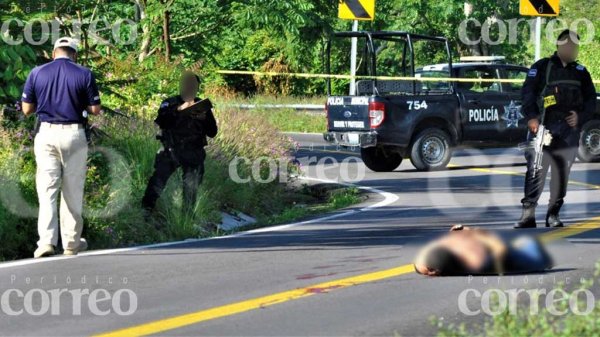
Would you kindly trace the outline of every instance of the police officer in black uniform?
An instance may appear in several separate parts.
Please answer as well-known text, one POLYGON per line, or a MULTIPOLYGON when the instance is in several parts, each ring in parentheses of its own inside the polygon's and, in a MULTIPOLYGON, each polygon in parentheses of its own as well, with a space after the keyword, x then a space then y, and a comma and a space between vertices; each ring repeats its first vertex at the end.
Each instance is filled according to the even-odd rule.
POLYGON ((535 208, 542 192, 549 167, 551 167, 550 199, 546 219, 546 227, 562 227, 563 224, 559 217, 559 212, 564 202, 571 167, 575 159, 579 143, 581 128, 592 116, 596 108, 596 93, 590 74, 583 65, 579 65, 576 61, 578 55, 580 38, 576 33, 566 29, 559 36, 557 42, 557 51, 553 56, 538 61, 531 67, 522 90, 523 102, 523 112, 527 120, 529 131, 527 139, 531 140, 536 134, 541 122, 550 131, 552 138, 550 145, 543 148, 542 168, 537 174, 533 173, 533 163, 536 151, 529 150, 525 152, 527 163, 527 171, 525 180, 524 197, 521 201, 523 206, 523 212, 520 220, 515 224, 514 228, 536 228, 535 208), (544 116, 541 116, 543 105, 547 106, 544 116))
POLYGON ((184 211, 190 212, 195 204, 198 187, 202 181, 204 173, 204 162, 206 155, 204 148, 207 144, 207 136, 213 138, 217 135, 217 125, 211 108, 198 116, 182 112, 201 100, 196 96, 199 88, 199 77, 191 72, 185 72, 180 83, 180 95, 169 98, 162 102, 155 123, 161 128, 161 134, 157 138, 161 140, 163 146, 156 155, 154 166, 155 171, 150 179, 141 204, 148 214, 154 209, 157 200, 165 187, 170 176, 181 166, 183 173, 183 201, 184 211))

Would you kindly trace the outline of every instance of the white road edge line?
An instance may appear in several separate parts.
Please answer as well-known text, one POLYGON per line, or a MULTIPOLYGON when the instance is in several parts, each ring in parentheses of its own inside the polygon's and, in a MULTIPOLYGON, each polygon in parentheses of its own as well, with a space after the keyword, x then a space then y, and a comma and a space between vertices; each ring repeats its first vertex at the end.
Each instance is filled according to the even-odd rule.
POLYGON ((383 196, 384 200, 357 210, 354 209, 339 213, 294 223, 260 228, 244 231, 222 236, 194 239, 190 239, 131 247, 90 251, 81 253, 75 256, 62 256, 48 257, 37 259, 26 259, 15 261, 0 263, 0 269, 4 269, 12 267, 29 265, 34 264, 89 256, 106 255, 116 253, 136 251, 151 248, 156 248, 212 240, 233 238, 245 236, 251 234, 276 231, 307 224, 334 219, 361 212, 368 211, 387 206, 395 202, 399 199, 398 195, 375 188, 330 180, 307 177, 299 177, 299 179, 327 183, 336 184, 353 187, 383 196))

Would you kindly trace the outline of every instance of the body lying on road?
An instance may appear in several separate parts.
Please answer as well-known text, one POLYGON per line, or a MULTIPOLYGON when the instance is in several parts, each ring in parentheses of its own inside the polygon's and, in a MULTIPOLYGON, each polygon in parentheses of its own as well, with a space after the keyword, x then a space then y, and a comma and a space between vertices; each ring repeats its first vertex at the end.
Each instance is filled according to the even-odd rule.
POLYGON ((429 243, 419 251, 414 263, 415 272, 429 276, 436 276, 494 274, 537 272, 552 268, 553 264, 552 259, 540 241, 535 237, 523 235, 509 241, 490 231, 478 228, 459 225, 454 225, 448 234, 429 243))

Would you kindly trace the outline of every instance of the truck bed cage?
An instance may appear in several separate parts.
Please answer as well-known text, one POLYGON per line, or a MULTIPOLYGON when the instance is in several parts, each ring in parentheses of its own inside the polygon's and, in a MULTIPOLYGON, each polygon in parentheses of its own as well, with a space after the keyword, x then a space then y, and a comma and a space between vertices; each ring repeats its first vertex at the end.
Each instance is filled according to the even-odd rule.
MULTIPOLYGON (((449 77, 452 77, 452 55, 448 40, 444 37, 430 36, 402 31, 343 31, 341 32, 334 32, 328 40, 326 46, 326 73, 331 75, 331 43, 334 38, 362 38, 366 39, 366 46, 368 51, 371 55, 371 64, 368 72, 374 77, 377 77, 377 69, 376 56, 373 40, 381 40, 395 42, 405 42, 404 49, 402 55, 402 66, 406 71, 406 60, 407 52, 410 52, 410 73, 411 77, 415 77, 414 51, 413 44, 414 41, 422 40, 443 43, 448 57, 448 63, 449 77)), ((383 92, 394 92, 398 89, 407 93, 412 86, 412 95, 416 94, 417 90, 417 80, 409 82, 405 81, 385 81, 373 79, 371 80, 367 79, 358 82, 356 87, 357 91, 355 94, 371 91, 373 95, 383 92), (367 89, 371 86, 371 90, 367 89)), ((331 78, 327 78, 327 94, 331 96, 331 78)))

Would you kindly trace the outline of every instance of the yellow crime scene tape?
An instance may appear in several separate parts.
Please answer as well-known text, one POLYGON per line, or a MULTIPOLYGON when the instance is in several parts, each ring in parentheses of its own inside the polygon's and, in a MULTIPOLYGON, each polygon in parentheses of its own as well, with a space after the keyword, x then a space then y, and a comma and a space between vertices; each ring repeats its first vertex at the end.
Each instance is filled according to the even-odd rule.
MULTIPOLYGON (((304 73, 294 73, 272 72, 257 71, 235 70, 217 70, 216 72, 220 74, 229 75, 267 76, 277 77, 278 76, 286 77, 309 78, 338 79, 349 79, 387 80, 408 81, 431 82, 458 82, 475 83, 479 82, 498 83, 515 83, 519 84, 525 81, 521 79, 494 79, 472 78, 455 78, 433 77, 417 77, 395 76, 379 76, 357 75, 324 74, 304 73)), ((593 80, 593 84, 600 84, 600 80, 593 80)))

